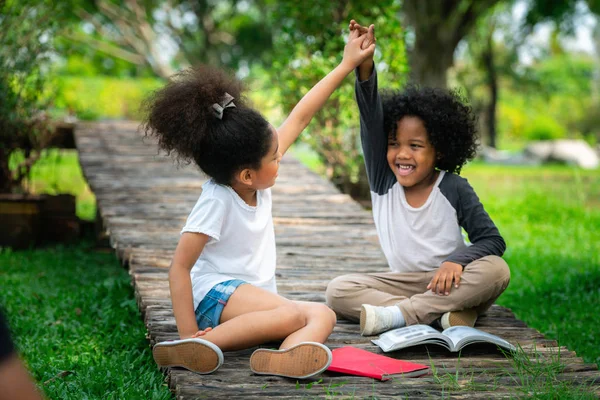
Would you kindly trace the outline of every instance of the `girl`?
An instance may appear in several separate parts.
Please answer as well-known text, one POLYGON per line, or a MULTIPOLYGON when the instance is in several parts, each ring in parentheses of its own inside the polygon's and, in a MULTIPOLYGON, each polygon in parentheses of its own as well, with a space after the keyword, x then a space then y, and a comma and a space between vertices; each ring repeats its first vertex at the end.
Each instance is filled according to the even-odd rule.
POLYGON ((181 339, 156 344, 152 352, 159 367, 180 366, 201 374, 214 372, 223 362, 223 351, 239 350, 276 340, 283 340, 279 350, 258 349, 250 357, 250 367, 254 373, 307 379, 326 369, 331 361, 331 351, 323 344, 332 331, 336 322, 335 314, 323 304, 287 300, 277 294, 275 278, 275 245, 271 207, 271 187, 275 182, 281 158, 316 113, 348 74, 374 52, 374 45, 361 50, 362 39, 354 32, 345 48, 342 62, 305 95, 277 130, 256 111, 248 107, 242 97, 240 84, 220 71, 206 67, 182 72, 146 101, 145 133, 158 138, 159 146, 168 152, 175 152, 180 161, 194 161, 210 179, 203 186, 202 192, 182 231, 169 272, 170 293, 178 331, 181 339))
MULTIPOLYGON (((428 324, 440 318, 443 329, 456 325, 473 326, 478 316, 490 307, 507 286, 510 278, 509 268, 501 257, 505 249, 504 241, 467 180, 458 176, 463 165, 475 156, 477 141, 475 118, 458 94, 444 90, 410 87, 402 92, 390 92, 381 99, 377 87, 377 76, 371 56, 359 66, 356 84, 356 96, 360 112, 362 146, 371 193, 374 219, 382 248, 392 272, 348 275, 335 278, 327 287, 327 303, 342 317, 360 321, 362 335, 374 335, 387 330, 413 324, 428 324), (461 227, 467 232, 471 243, 467 245, 462 238, 461 227)), ((366 36, 365 45, 374 44, 374 27, 363 28, 353 20, 350 25, 350 31, 358 30, 366 36)))

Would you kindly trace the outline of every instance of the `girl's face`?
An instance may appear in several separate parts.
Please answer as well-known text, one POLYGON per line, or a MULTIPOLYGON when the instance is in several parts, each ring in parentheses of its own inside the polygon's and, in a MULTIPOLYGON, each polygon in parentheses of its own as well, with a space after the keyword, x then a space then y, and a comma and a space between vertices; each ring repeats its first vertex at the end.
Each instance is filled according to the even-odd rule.
POLYGON ((413 116, 405 116, 397 124, 396 136, 388 139, 387 158, 388 164, 394 173, 399 183, 406 188, 416 188, 428 186, 432 183, 432 179, 435 175, 436 151, 429 141, 427 132, 421 119, 413 116))
POLYGON ((256 170, 256 177, 253 187, 257 190, 265 189, 273 186, 278 175, 278 170, 282 155, 279 151, 279 144, 277 131, 271 126, 270 126, 272 133, 272 142, 269 150, 265 156, 261 159, 261 166, 259 170, 256 170))

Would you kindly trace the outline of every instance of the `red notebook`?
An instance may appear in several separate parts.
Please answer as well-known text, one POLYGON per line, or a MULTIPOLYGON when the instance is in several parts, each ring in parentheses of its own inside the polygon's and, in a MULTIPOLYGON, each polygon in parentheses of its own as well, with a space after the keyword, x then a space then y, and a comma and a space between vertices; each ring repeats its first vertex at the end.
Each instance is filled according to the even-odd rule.
POLYGON ((348 346, 332 350, 333 358, 332 362, 329 367, 328 371, 343 373, 353 375, 369 377, 381 380, 387 380, 396 377, 412 377, 421 376, 427 374, 429 367, 424 365, 400 360, 377 354, 354 347, 348 346))

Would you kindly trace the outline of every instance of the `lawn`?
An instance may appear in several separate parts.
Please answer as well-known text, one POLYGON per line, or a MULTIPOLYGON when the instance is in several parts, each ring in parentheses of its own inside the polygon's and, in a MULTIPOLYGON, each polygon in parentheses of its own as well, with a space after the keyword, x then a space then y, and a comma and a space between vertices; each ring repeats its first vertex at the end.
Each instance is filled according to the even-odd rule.
POLYGON ((507 241, 506 259, 511 268, 511 283, 506 292, 499 298, 498 303, 512 309, 518 318, 576 352, 588 362, 600 363, 600 336, 595 333, 600 325, 600 316, 597 311, 600 307, 600 171, 588 171, 562 166, 534 167, 504 167, 475 164, 465 168, 463 174, 471 183, 507 241))
POLYGON ((146 330, 136 304, 128 273, 119 264, 113 252, 94 249, 91 244, 83 242, 71 247, 59 247, 26 251, 12 252, 6 249, 0 252, 0 302, 4 307, 17 345, 35 380, 49 398, 56 399, 171 399, 171 393, 163 382, 164 377, 154 363, 146 336, 146 330))

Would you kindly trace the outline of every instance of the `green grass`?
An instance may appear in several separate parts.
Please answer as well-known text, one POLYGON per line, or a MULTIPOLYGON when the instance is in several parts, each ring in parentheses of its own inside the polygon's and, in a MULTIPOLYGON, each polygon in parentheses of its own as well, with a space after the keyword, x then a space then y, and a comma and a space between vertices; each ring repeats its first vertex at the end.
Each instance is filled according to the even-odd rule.
POLYGON ((481 165, 473 165, 466 168, 463 174, 470 181, 507 242, 507 250, 504 257, 511 268, 511 283, 506 292, 499 298, 498 303, 512 309, 518 318, 576 352, 588 362, 600 363, 600 336, 596 334, 600 321, 600 257, 600 171, 584 171, 574 168, 554 166, 544 167, 497 167, 481 165))
POLYGON ((112 252, 98 252, 85 242, 71 247, 61 247, 15 252, 0 250, 0 302, 5 308, 15 341, 35 380, 50 399, 171 399, 171 394, 163 382, 163 376, 154 363, 146 336, 146 331, 135 301, 127 272, 121 268, 112 252))
MULTIPOLYGON (((42 157, 34 164, 29 178, 25 183, 26 189, 33 193, 40 194, 44 193, 49 194, 72 194, 76 196, 76 212, 78 217, 85 220, 94 220, 96 216, 96 204, 95 197, 87 184, 80 167, 76 150, 54 149, 44 150, 42 157)), ((19 160, 19 154, 10 162, 14 164, 19 160)))

